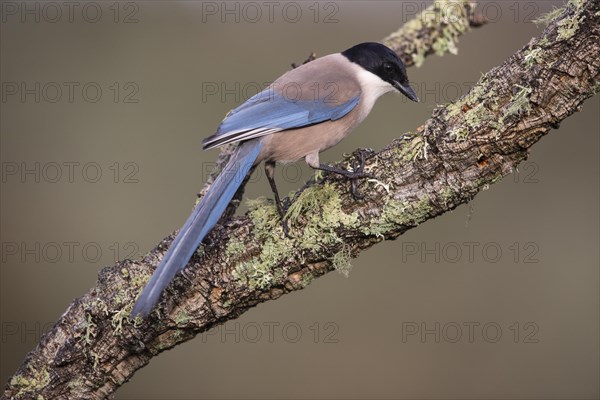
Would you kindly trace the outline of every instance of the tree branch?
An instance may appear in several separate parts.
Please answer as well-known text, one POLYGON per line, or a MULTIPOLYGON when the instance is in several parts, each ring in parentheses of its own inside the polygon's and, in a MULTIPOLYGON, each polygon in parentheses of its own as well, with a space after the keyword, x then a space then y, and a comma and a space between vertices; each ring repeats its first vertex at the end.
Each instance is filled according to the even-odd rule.
MULTIPOLYGON (((239 217, 231 217, 236 203, 207 238, 188 266, 167 289, 155 311, 145 320, 128 318, 133 303, 173 239, 171 234, 141 260, 127 260, 101 270, 96 287, 73 302, 53 328, 28 355, 5 389, 4 398, 75 398, 98 399, 107 397, 157 354, 242 313, 259 303, 305 287, 315 278, 335 269, 346 271, 350 258, 384 239, 394 239, 409 229, 469 201, 479 192, 511 172, 516 165, 527 157, 529 148, 564 119, 579 109, 585 100, 600 90, 600 6, 596 0, 574 0, 552 21, 545 31, 498 67, 485 74, 469 93, 453 103, 435 109, 431 118, 414 133, 405 134, 378 152, 368 152, 366 170, 378 178, 360 184, 367 197, 360 201, 354 200, 347 181, 327 174, 322 184, 310 185, 289 210, 291 239, 283 236, 277 212, 272 204, 260 199, 251 202, 249 212, 239 217)), ((473 18, 472 9, 466 1, 449 16, 445 1, 432 6, 439 17, 436 24, 422 15, 419 22, 411 21, 397 33, 386 39, 408 63, 419 63, 427 54, 453 51, 456 37, 466 29, 473 18), (439 35, 435 33, 448 28, 451 33, 439 35)), ((339 164, 348 168, 357 153, 339 164)))

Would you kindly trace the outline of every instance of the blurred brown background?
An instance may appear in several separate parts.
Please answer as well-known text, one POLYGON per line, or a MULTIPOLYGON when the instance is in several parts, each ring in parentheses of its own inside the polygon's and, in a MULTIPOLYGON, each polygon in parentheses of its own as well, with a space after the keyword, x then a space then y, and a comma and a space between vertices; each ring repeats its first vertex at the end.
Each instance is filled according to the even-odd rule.
MULTIPOLYGON (((2 2, 1 49, 2 264, 1 269, 2 352, 0 380, 3 385, 29 351, 74 298, 91 288, 101 267, 143 253, 185 221, 216 151, 202 152, 200 140, 212 133, 226 112, 313 51, 320 55, 341 51, 356 43, 381 39, 431 2, 306 2, 266 4, 139 1, 77 3, 71 18, 65 4, 2 2)), ((349 279, 333 272, 302 291, 256 307, 237 320, 157 357, 118 392, 117 399, 312 398, 586 398, 599 397, 599 100, 597 96, 534 147, 530 158, 516 173, 482 193, 470 204, 412 230, 397 241, 382 243, 355 259, 349 279)), ((391 94, 381 99, 368 119, 352 136, 322 157, 330 162, 360 146, 377 149, 422 123, 436 106, 463 94, 473 82, 541 32, 530 20, 561 2, 484 2, 484 13, 494 22, 461 37, 458 56, 430 57, 421 69, 410 68, 409 75, 423 102, 416 105, 391 94)), ((310 172, 301 164, 279 171, 278 180, 286 191, 298 187, 310 172)), ((246 197, 271 196, 266 180, 262 178, 247 187, 246 197)))

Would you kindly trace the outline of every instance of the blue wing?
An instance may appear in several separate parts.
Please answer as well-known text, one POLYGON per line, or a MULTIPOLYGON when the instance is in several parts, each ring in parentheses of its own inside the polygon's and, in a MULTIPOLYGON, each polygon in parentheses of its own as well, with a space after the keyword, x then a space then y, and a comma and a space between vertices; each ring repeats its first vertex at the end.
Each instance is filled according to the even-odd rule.
POLYGON ((325 99, 309 100, 290 100, 279 94, 272 88, 268 88, 252 97, 228 114, 222 122, 216 133, 203 141, 203 149, 210 149, 228 143, 252 139, 283 130, 298 128, 319 123, 330 120, 336 120, 348 114, 359 102, 359 95, 354 96, 347 101, 340 104, 332 104, 325 99))

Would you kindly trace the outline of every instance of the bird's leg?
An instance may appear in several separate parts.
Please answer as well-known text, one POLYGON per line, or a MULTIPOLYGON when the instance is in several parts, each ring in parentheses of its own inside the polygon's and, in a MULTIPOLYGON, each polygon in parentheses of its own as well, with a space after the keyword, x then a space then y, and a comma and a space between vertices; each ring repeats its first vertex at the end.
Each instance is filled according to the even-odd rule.
POLYGON ((330 166, 326 164, 319 163, 317 167, 312 167, 317 169, 338 174, 343 176, 351 180, 351 193, 355 199, 361 199, 365 197, 363 195, 359 195, 356 189, 356 180, 363 178, 374 178, 374 175, 364 172, 365 159, 365 155, 363 151, 360 151, 360 163, 353 163, 353 171, 350 171, 330 166))
MULTIPOLYGON (((364 173, 365 159, 365 151, 360 148, 359 153, 360 160, 357 164, 356 160, 353 161, 353 171, 360 173, 364 173)), ((356 179, 351 179, 351 193, 355 199, 363 199, 364 195, 358 193, 356 187, 356 179)), ((372 174, 367 174, 371 179, 375 179, 372 174)))
POLYGON ((265 164, 265 172, 274 195, 277 210, 281 218, 283 231, 286 236, 289 237, 287 221, 285 217, 288 207, 284 205, 280 198, 276 185, 275 179, 274 178, 275 162, 271 161, 267 161, 265 164))

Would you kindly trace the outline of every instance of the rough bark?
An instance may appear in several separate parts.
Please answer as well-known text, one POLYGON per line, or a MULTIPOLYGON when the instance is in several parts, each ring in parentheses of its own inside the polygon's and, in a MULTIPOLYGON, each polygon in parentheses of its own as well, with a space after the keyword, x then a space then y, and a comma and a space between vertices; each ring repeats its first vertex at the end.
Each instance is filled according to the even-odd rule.
MULTIPOLYGON (((597 0, 573 0, 543 32, 501 65, 486 73, 469 93, 453 103, 435 109, 431 118, 413 133, 405 134, 378 152, 367 152, 367 170, 378 178, 358 184, 365 198, 358 201, 351 196, 349 182, 328 174, 322 181, 307 188, 289 210, 291 239, 284 237, 275 207, 265 200, 254 201, 245 216, 232 217, 236 203, 208 237, 185 269, 167 289, 155 311, 145 320, 128 318, 132 304, 174 237, 170 235, 142 259, 124 261, 103 269, 95 287, 72 303, 53 328, 28 355, 5 389, 4 398, 67 398, 98 399, 107 397, 156 355, 244 312, 259 303, 305 287, 315 278, 335 269, 344 271, 350 259, 382 240, 393 239, 421 223, 469 201, 479 192, 511 172, 527 155, 530 147, 568 116, 579 110, 585 100, 600 90, 600 6, 597 0)), ((419 23, 413 21, 385 41, 399 51, 408 63, 419 62, 428 54, 453 49, 455 37, 467 28, 472 15, 468 5, 450 24, 447 15, 435 24, 423 20, 419 23), (448 27, 456 36, 435 34, 448 27)), ((338 165, 348 168, 356 157, 356 153, 338 165)))

